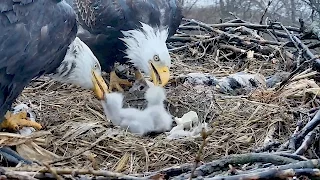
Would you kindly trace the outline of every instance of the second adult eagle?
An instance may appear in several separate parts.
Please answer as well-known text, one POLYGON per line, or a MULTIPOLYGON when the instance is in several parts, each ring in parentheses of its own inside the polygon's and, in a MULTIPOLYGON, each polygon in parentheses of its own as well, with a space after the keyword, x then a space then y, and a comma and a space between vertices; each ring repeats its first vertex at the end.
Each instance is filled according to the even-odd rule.
POLYGON ((166 39, 174 34, 182 21, 182 9, 177 0, 73 0, 73 6, 78 16, 78 20, 83 29, 78 31, 78 37, 86 43, 92 50, 99 60, 103 71, 110 72, 110 88, 115 88, 122 91, 120 84, 129 85, 129 82, 121 79, 115 74, 114 67, 114 62, 125 63, 130 62, 136 69, 135 74, 136 78, 142 78, 140 70, 150 77, 155 85, 159 85, 163 86, 168 83, 170 75, 169 70, 171 63, 171 59, 166 44, 166 39))

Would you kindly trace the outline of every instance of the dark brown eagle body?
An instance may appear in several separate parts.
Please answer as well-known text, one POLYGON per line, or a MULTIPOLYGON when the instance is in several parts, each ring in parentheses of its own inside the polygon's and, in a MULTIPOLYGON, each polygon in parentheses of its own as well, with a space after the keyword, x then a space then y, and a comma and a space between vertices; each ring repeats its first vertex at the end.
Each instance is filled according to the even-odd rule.
POLYGON ((70 43, 75 39, 77 31, 76 16, 73 10, 66 2, 57 0, 0 0, 0 123, 2 122, 4 114, 10 109, 12 104, 22 91, 27 84, 35 77, 45 73, 50 73, 56 69, 62 62, 70 43))
POLYGON ((110 72, 115 62, 125 63, 127 60, 123 51, 126 49, 124 42, 118 39, 123 37, 122 31, 137 29, 141 27, 140 21, 153 27, 168 28, 169 36, 172 36, 176 31, 179 26, 182 19, 182 9, 177 0, 72 0, 67 1, 72 4, 77 14, 79 23, 83 29, 80 29, 77 36, 87 44, 98 58, 102 67, 102 70, 110 72))

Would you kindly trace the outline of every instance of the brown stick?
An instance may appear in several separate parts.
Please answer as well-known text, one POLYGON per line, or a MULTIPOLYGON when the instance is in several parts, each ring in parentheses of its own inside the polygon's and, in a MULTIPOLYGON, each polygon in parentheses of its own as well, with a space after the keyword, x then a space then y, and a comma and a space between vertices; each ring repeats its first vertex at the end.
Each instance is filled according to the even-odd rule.
POLYGON ((23 174, 32 177, 39 175, 40 177, 42 173, 51 173, 53 170, 56 174, 61 175, 92 175, 97 176, 118 178, 131 179, 142 179, 136 177, 125 175, 120 173, 116 173, 109 171, 100 170, 80 169, 59 168, 52 168, 51 166, 50 170, 47 168, 40 167, 36 168, 29 167, 25 168, 0 168, 1 169, 2 169, 4 175, 13 174, 23 174))
MULTIPOLYGON (((201 137, 202 135, 202 140, 203 140, 197 154, 195 158, 194 167, 191 172, 190 179, 191 180, 192 180, 194 173, 199 164, 201 160, 201 155, 203 154, 203 150, 207 142, 207 138, 210 134, 209 132, 208 134, 204 128, 202 128, 201 137)), ((211 133, 212 135, 212 132, 211 133)))
POLYGON ((63 178, 59 175, 57 174, 56 170, 51 167, 47 164, 44 163, 43 165, 46 167, 47 167, 48 171, 58 180, 63 180, 63 178))

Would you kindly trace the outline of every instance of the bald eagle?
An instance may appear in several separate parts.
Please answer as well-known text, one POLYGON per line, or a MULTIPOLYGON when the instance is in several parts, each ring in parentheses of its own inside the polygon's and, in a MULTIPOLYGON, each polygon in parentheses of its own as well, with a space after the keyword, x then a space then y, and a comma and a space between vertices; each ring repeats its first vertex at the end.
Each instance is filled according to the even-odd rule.
POLYGON ((111 90, 115 88, 120 91, 124 91, 119 85, 132 85, 128 81, 121 79, 115 74, 114 67, 114 62, 125 63, 129 63, 135 67, 135 76, 138 80, 142 78, 140 70, 150 77, 155 85, 159 85, 163 86, 168 83, 170 74, 169 69, 171 65, 171 59, 166 44, 166 39, 174 34, 182 21, 182 8, 177 0, 67 0, 75 9, 80 26, 77 36, 89 46, 100 62, 103 71, 110 72, 110 85, 111 90))
POLYGON ((57 0, 0 0, 0 124, 0 128, 12 129, 14 130, 26 126, 31 126, 37 129, 42 128, 40 124, 28 120, 26 112, 22 112, 14 115, 8 111, 11 108, 12 104, 31 80, 44 74, 51 74, 52 77, 62 82, 76 84, 84 88, 91 89, 95 92, 99 99, 103 99, 107 89, 106 85, 101 76, 101 68, 99 62, 87 45, 78 38, 76 38, 77 28, 76 14, 72 8, 65 1, 57 0))

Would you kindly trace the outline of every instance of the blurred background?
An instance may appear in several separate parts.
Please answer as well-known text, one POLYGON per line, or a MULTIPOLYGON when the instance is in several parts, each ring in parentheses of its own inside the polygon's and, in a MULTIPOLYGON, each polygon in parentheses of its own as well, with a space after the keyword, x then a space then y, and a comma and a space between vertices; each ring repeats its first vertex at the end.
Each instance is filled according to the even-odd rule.
POLYGON ((285 25, 299 25, 299 18, 302 18, 306 23, 310 22, 319 18, 320 6, 320 0, 180 0, 184 7, 184 16, 187 18, 191 18, 196 19, 202 21, 206 23, 218 23, 221 19, 224 22, 230 19, 234 19, 235 16, 241 19, 255 23, 259 23, 260 20, 263 13, 267 7, 269 2, 271 3, 269 7, 265 17, 267 17, 272 21, 281 21, 285 25))

